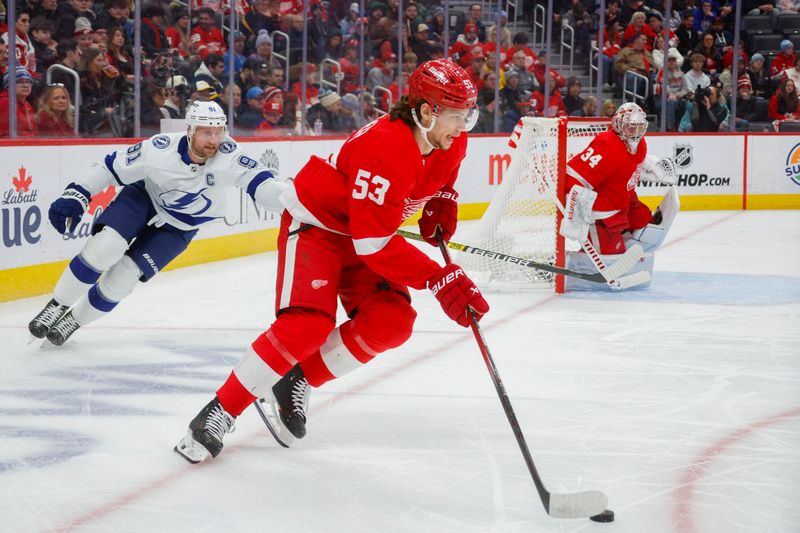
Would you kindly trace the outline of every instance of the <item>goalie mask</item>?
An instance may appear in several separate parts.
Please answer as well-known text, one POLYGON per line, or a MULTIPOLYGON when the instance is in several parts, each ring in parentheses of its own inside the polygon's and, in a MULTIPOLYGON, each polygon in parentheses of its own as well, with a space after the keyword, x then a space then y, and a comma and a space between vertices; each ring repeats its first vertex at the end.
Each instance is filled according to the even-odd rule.
POLYGON ((192 137, 198 127, 202 126, 207 127, 222 127, 221 139, 224 139, 227 135, 227 118, 219 104, 213 102, 193 101, 189 107, 186 114, 186 122, 188 139, 191 142, 192 137))
POLYGON ((446 122, 448 126, 458 127, 468 131, 474 127, 480 114, 476 105, 477 95, 477 89, 465 70, 450 60, 430 60, 419 66, 410 77, 408 100, 414 122, 424 132, 427 141, 427 133, 433 129, 437 120, 446 122), (433 117, 430 126, 426 128, 422 126, 416 112, 417 105, 423 101, 432 105, 433 117))
POLYGON ((613 130, 626 144, 630 153, 635 155, 639 143, 647 129, 647 122, 645 113, 638 105, 632 102, 628 102, 621 105, 617 110, 612 119, 611 125, 613 130))

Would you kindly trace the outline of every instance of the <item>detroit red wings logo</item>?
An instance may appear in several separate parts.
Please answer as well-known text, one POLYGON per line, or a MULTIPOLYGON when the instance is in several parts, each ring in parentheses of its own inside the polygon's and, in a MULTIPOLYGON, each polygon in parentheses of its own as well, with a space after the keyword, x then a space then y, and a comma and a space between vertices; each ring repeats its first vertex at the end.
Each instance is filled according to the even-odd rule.
POLYGON ((406 198, 402 217, 404 221, 414 215, 432 196, 429 196, 422 199, 414 199, 406 198))

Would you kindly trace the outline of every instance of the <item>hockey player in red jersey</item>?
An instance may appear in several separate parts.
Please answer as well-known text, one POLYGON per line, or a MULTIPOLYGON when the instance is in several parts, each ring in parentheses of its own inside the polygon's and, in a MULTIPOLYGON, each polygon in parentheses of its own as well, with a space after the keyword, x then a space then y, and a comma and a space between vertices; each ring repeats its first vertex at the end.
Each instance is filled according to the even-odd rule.
POLYGON ((561 227, 561 234, 568 238, 581 241, 587 237, 601 254, 622 254, 626 249, 624 234, 646 227, 653 219, 650 209, 638 199, 636 188, 640 178, 664 183, 675 182, 671 162, 647 155, 647 145, 644 136, 647 126, 646 115, 636 103, 625 103, 619 107, 612 119, 611 128, 597 135, 587 148, 569 160, 566 170, 566 190, 569 191, 565 205, 567 212, 561 227))
POLYGON ((392 109, 389 115, 370 123, 351 135, 334 158, 312 157, 295 177, 294 186, 282 199, 285 206, 278 241, 276 320, 248 349, 211 402, 190 423, 188 433, 174 449, 192 463, 220 454, 225 433, 232 429, 235 418, 259 397, 271 411, 266 421, 277 440, 284 446, 304 436, 309 387, 318 387, 369 362, 380 353, 403 344, 410 337, 416 314, 410 303, 409 288, 431 290, 450 318, 466 328, 470 307, 479 318, 489 310, 488 304, 461 268, 453 264, 443 267, 394 233, 403 222, 423 207, 419 228, 430 244, 437 245, 437 235, 448 241, 457 224, 457 194, 453 188, 467 146, 466 134, 477 118, 476 88, 462 68, 448 60, 434 60, 421 64, 409 79, 409 92, 392 109), (341 301, 349 319, 336 327, 337 300, 341 301))

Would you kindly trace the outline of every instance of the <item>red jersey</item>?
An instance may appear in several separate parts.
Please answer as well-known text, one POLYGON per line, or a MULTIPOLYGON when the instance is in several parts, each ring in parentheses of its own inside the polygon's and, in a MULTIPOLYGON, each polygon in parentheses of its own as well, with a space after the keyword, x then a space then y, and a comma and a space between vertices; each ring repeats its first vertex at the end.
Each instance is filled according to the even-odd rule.
POLYGON ((639 141, 636 154, 629 154, 626 145, 616 133, 609 129, 595 137, 586 149, 572 158, 567 165, 566 190, 570 190, 574 185, 590 186, 598 195, 594 205, 594 210, 603 212, 616 211, 626 211, 631 203, 638 200, 635 189, 638 184, 637 168, 645 158, 647 153, 647 146, 644 137, 639 141))
POLYGON ((294 187, 285 197, 284 202, 288 211, 296 220, 337 233, 351 236, 357 255, 375 272, 392 281, 418 289, 425 288, 428 279, 441 270, 440 266, 417 248, 395 233, 402 223, 414 214, 440 189, 454 184, 461 162, 465 158, 467 142, 465 133, 455 138, 449 150, 435 150, 427 156, 421 155, 411 127, 400 120, 391 120, 385 116, 363 127, 348 138, 336 156, 327 161, 315 156, 299 171, 293 183, 294 187))
POLYGON ((210 54, 223 54, 226 48, 222 33, 218 28, 213 27, 207 32, 203 30, 199 25, 192 29, 190 36, 191 47, 200 55, 204 57, 210 54))

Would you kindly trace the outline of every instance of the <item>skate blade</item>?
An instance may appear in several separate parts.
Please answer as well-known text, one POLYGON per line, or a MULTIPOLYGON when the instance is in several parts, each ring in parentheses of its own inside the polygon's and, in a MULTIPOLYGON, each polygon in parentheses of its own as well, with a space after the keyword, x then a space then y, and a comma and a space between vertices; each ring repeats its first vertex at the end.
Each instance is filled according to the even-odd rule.
POLYGON ((278 444, 285 448, 289 448, 293 444, 295 437, 282 422, 275 406, 277 402, 274 401, 270 402, 263 398, 259 398, 253 404, 267 428, 278 444))
POLYGON ((195 464, 202 462, 210 456, 210 453, 201 444, 194 440, 190 429, 189 432, 174 446, 174 451, 190 463, 195 464))

